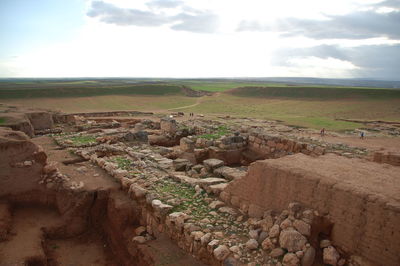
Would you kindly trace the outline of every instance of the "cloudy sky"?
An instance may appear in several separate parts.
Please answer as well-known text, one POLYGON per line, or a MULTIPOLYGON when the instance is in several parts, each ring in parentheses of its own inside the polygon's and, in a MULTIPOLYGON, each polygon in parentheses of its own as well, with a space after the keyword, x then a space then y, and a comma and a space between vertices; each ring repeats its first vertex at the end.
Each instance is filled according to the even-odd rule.
POLYGON ((332 1, 310 0, 138 0, 0 0, 0 77, 202 77, 274 77, 281 76, 339 78, 367 78, 400 80, 400 0, 338 0, 332 1))

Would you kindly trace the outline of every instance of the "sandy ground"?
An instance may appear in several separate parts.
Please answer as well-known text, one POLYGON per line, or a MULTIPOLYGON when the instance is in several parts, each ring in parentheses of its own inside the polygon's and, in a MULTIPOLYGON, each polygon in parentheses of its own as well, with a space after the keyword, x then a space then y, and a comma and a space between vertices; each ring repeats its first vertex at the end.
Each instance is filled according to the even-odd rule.
POLYGON ((85 162, 78 163, 66 165, 61 162, 63 161, 75 159, 80 159, 77 155, 72 154, 66 150, 60 150, 58 146, 51 137, 43 136, 42 137, 34 138, 33 141, 44 148, 48 157, 48 161, 58 162, 57 166, 61 172, 69 177, 72 181, 77 183, 82 182, 84 183, 84 188, 88 190, 95 190, 100 189, 111 188, 118 189, 119 185, 112 179, 108 175, 105 171, 87 161, 85 162))
POLYGON ((329 135, 322 137, 317 133, 313 134, 298 134, 301 136, 305 136, 316 137, 321 140, 325 142, 333 143, 337 144, 338 143, 342 143, 354 147, 360 147, 375 151, 380 150, 384 150, 392 152, 400 152, 400 138, 392 137, 370 137, 366 136, 364 139, 360 139, 360 137, 355 135, 347 135, 341 134, 337 136, 329 135))

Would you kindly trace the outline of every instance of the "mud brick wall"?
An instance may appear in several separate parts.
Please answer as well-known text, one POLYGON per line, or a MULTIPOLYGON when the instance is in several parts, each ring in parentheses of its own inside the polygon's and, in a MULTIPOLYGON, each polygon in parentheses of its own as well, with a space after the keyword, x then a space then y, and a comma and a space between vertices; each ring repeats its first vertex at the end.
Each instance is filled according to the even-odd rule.
POLYGON ((28 192, 34 189, 39 189, 40 187, 38 183, 41 177, 43 167, 46 163, 47 156, 40 147, 33 143, 26 134, 18 131, 13 131, 6 128, 0 128, 0 197, 15 195, 28 192))
POLYGON ((53 128, 54 125, 53 118, 52 114, 48 112, 28 112, 26 114, 30 121, 35 131, 36 130, 41 130, 53 128))
POLYGON ((400 265, 400 196, 399 167, 383 165, 358 159, 348 159, 331 154, 318 157, 312 157, 298 154, 278 159, 260 161, 252 164, 247 175, 241 179, 230 183, 220 196, 225 201, 240 207, 243 211, 247 211, 250 216, 261 216, 265 210, 275 210, 282 211, 290 202, 297 201, 328 216, 333 225, 331 236, 334 244, 350 255, 358 255, 375 265, 395 266, 400 265))
POLYGON ((317 156, 322 155, 326 152, 324 148, 316 145, 304 143, 299 142, 282 137, 277 135, 273 135, 261 133, 254 132, 250 134, 248 142, 248 148, 254 152, 258 153, 264 158, 278 158, 289 154, 296 153, 303 153, 307 155, 312 155, 317 156))
POLYGON ((386 152, 375 152, 373 158, 373 160, 374 162, 391 164, 391 165, 400 166, 400 153, 386 152))

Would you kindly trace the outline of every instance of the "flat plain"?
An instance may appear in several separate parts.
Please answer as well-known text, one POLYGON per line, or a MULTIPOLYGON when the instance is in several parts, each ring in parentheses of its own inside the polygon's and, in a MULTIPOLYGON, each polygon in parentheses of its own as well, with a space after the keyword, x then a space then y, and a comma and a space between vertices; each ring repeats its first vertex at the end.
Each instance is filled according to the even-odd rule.
POLYGON ((340 120, 343 119, 364 121, 377 120, 400 122, 400 90, 387 88, 341 87, 340 86, 312 85, 224 80, 165 80, 99 79, 33 80, 26 79, 19 81, 0 81, 0 102, 71 112, 126 110, 151 111, 162 113, 168 113, 173 111, 190 112, 200 114, 240 116, 275 120, 279 120, 286 124, 302 127, 319 128, 324 127, 329 130, 341 131, 359 128, 362 124, 340 120), (195 91, 203 91, 204 95, 200 97, 189 97, 182 87, 188 88, 195 91))

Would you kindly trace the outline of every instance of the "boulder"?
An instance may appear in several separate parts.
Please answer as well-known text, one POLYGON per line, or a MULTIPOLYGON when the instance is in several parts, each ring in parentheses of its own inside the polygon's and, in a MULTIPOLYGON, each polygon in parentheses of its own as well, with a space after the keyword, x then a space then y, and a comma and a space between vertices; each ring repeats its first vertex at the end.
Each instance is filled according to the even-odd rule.
POLYGON ((328 248, 326 247, 331 246, 331 243, 329 239, 324 239, 320 241, 320 248, 328 248))
POLYGON ((146 242, 146 238, 143 236, 136 236, 132 238, 132 241, 135 242, 139 244, 144 244, 146 242))
POLYGON ((176 120, 175 120, 171 118, 163 118, 162 120, 161 118, 160 125, 161 130, 163 133, 167 133, 173 135, 176 133, 177 129, 177 125, 176 120))
POLYGON ((213 209, 217 209, 225 205, 224 202, 220 201, 216 200, 218 201, 214 201, 210 203, 209 207, 213 209))
POLYGON ((316 252, 314 247, 310 246, 305 252, 301 260, 301 266, 312 266, 314 262, 315 258, 316 252))
POLYGON ((273 249, 270 253, 270 257, 275 258, 282 256, 285 252, 282 248, 277 248, 273 249))
POLYGON ((208 177, 210 178, 204 178, 199 180, 199 184, 202 186, 209 186, 221 183, 225 183, 227 181, 224 179, 212 177, 208 177))
POLYGON ((207 233, 203 235, 200 239, 200 241, 202 245, 206 245, 210 242, 212 234, 211 233, 207 233))
POLYGON ((340 256, 336 249, 333 246, 329 246, 329 247, 323 249, 323 261, 324 263, 329 265, 336 266, 340 258, 340 256))
POLYGON ((303 235, 308 237, 309 236, 311 235, 311 226, 305 222, 301 220, 295 220, 293 224, 293 225, 296 229, 299 232, 303 235))
POLYGON ((216 159, 206 159, 208 160, 204 160, 203 163, 207 169, 207 170, 212 171, 215 169, 220 167, 224 165, 224 162, 222 160, 216 159))
POLYGON ((234 180, 239 179, 245 176, 247 172, 242 170, 225 166, 223 166, 214 170, 214 174, 223 177, 228 180, 234 180))
POLYGON ((238 214, 236 210, 232 208, 228 207, 222 207, 218 209, 219 211, 223 213, 227 213, 233 216, 236 216, 238 214))
POLYGON ((259 244, 258 244, 257 240, 253 239, 251 239, 246 242, 246 247, 247 249, 252 250, 257 249, 259 244))
POLYGON ((253 239, 257 240, 259 236, 259 230, 250 230, 249 233, 250 238, 253 239))
POLYGON ((303 246, 307 243, 307 239, 301 234, 297 231, 293 229, 289 228, 289 229, 284 230, 280 233, 279 242, 281 247, 286 249, 290 252, 295 252, 303 249, 303 246))
MULTIPOLYGON (((219 195, 228 185, 228 183, 219 183, 221 184, 217 184, 209 186, 209 188, 210 192, 211 192, 216 195, 219 195)), ((209 192, 208 190, 207 192, 209 192)))
POLYGON ((130 142, 130 141, 134 141, 147 142, 148 140, 148 133, 145 131, 138 131, 134 132, 130 131, 123 136, 123 140, 130 142))
POLYGON ((273 238, 278 237, 280 232, 280 228, 279 225, 276 224, 272 226, 269 232, 269 237, 273 238))
POLYGON ((270 238, 266 238, 262 243, 261 245, 263 250, 271 250, 275 248, 275 246, 272 242, 270 238))
POLYGON ((218 261, 222 261, 229 256, 230 252, 227 246, 223 245, 219 245, 213 252, 214 256, 218 261))
POLYGON ((186 152, 194 152, 195 144, 192 140, 186 137, 180 139, 180 147, 181 151, 186 152))
POLYGON ((143 236, 146 232, 146 227, 142 226, 139 226, 139 227, 135 229, 135 234, 138 236, 143 236))
POLYGON ((186 159, 177 159, 173 161, 173 164, 175 171, 185 171, 192 165, 190 161, 186 159))
POLYGON ((297 254, 292 253, 288 253, 283 257, 282 264, 284 266, 298 266, 300 261, 296 255, 297 254))

